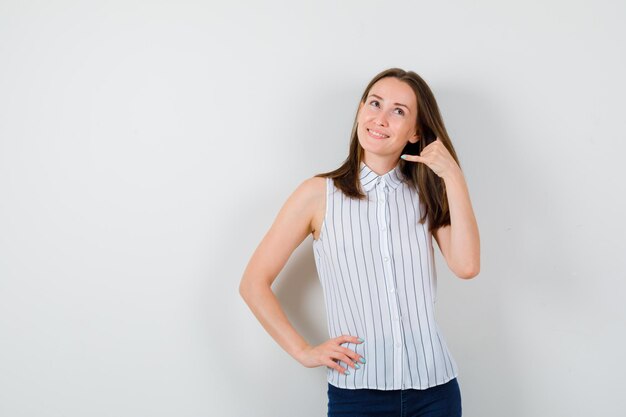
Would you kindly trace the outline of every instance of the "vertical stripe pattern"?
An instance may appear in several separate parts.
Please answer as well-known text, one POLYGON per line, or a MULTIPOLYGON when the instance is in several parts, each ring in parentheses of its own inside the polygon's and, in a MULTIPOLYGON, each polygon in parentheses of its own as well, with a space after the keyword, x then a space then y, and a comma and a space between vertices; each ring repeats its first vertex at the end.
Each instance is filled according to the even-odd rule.
POLYGON ((418 192, 410 188, 405 181, 398 164, 384 175, 378 175, 361 161, 359 177, 363 191, 367 194, 367 201, 348 198, 327 177, 326 211, 319 237, 312 242, 318 274, 323 290, 330 338, 346 335, 362 337, 366 342, 359 344, 348 343, 343 345, 363 356, 366 360, 359 370, 350 368, 350 375, 344 375, 333 369, 327 367, 327 381, 336 387, 351 389, 365 388, 385 390, 406 389, 425 389, 445 383, 458 376, 457 366, 435 321, 434 306, 436 299, 436 275, 432 239, 427 220, 423 225, 418 222, 424 207, 420 201, 418 192))

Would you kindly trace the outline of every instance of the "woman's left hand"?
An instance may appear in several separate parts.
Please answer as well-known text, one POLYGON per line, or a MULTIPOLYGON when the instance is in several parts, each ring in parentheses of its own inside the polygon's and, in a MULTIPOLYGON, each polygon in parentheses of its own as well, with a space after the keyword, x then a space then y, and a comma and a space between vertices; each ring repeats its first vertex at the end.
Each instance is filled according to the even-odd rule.
POLYGON ((425 164, 440 177, 444 178, 455 173, 460 170, 458 165, 441 140, 438 137, 436 140, 425 147, 419 155, 414 155, 404 154, 400 156, 406 161, 421 162, 425 164))

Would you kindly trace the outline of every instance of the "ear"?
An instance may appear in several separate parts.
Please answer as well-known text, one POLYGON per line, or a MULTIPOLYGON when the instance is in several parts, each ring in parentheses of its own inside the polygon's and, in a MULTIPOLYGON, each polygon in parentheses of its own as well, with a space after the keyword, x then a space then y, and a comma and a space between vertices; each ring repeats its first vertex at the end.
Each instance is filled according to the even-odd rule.
POLYGON ((410 143, 417 143, 420 139, 420 137, 417 133, 413 135, 409 140, 410 143))

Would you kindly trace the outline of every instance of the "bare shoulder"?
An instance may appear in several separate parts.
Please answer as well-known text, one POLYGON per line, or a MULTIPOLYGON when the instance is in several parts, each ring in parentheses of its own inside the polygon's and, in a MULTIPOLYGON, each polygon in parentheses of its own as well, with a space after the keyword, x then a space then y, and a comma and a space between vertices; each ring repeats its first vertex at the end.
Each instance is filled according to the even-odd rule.
POLYGON ((311 177, 303 180, 297 187, 293 193, 293 195, 299 197, 297 198, 307 205, 317 203, 320 198, 324 199, 326 187, 326 178, 316 177, 311 177))
POLYGON ((324 198, 326 191, 326 177, 312 177, 303 181, 302 185, 306 187, 311 194, 311 197, 315 199, 324 198))
POLYGON ((307 224, 307 234, 312 234, 314 239, 319 238, 319 232, 325 213, 326 177, 311 177, 302 180, 287 201, 283 209, 290 212, 304 220, 307 224))
POLYGON ((310 223, 310 231, 314 232, 318 229, 314 227, 317 223, 316 221, 322 211, 322 217, 325 209, 326 178, 320 177, 311 177, 303 180, 297 187, 290 198, 293 202, 291 203, 296 211, 298 211, 307 218, 310 223))

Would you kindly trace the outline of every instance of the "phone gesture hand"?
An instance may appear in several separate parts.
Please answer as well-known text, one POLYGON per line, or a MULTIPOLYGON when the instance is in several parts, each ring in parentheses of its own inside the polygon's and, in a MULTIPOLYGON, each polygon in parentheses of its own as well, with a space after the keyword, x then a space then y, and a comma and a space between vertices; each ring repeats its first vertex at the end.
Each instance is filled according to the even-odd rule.
POLYGON ((458 165, 448 150, 440 139, 436 137, 436 140, 425 146, 419 155, 412 155, 404 154, 400 156, 405 160, 412 162, 420 162, 425 164, 437 175, 442 178, 444 178, 460 169, 458 165))

